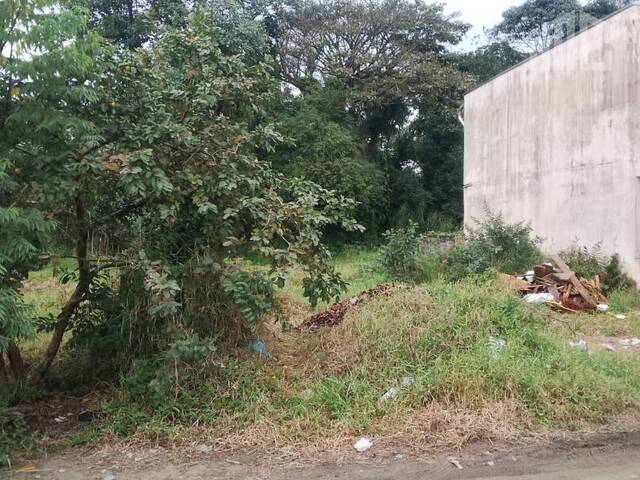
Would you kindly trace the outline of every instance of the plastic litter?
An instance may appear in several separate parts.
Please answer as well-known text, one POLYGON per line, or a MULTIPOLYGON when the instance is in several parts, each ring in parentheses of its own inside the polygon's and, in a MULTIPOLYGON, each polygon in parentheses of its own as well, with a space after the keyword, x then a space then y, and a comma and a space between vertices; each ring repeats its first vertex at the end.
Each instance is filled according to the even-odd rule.
POLYGON ((264 359, 268 358, 268 353, 266 345, 260 339, 256 339, 252 342, 251 346, 251 350, 259 355, 260 357, 264 359))
POLYGON ((598 304, 596 308, 596 311, 599 313, 607 313, 609 310, 609 306, 605 304, 598 304))
POLYGON ((387 391, 380 399, 380 401, 388 401, 393 399, 397 397, 399 393, 399 391, 396 387, 392 387, 387 390, 387 391))
POLYGON ((626 319, 626 316, 621 314, 615 316, 617 320, 621 320, 621 321, 626 319))
POLYGON ((406 375, 402 377, 401 382, 401 386, 404 388, 406 388, 412 385, 415 381, 415 379, 413 375, 406 375))
POLYGON ((580 341, 573 342, 569 342, 569 346, 572 348, 583 351, 587 351, 588 347, 587 342, 583 340, 578 340, 580 341))
POLYGON ((535 271, 531 270, 532 271, 528 271, 524 276, 525 280, 529 283, 531 284, 534 282, 535 278, 535 271))
POLYGON ((497 352, 501 351, 505 349, 508 343, 504 340, 491 336, 489 338, 489 345, 491 349, 494 353, 497 352))
POLYGON ((353 447, 357 452, 361 453, 365 452, 370 449, 373 445, 373 441, 367 438, 362 437, 353 447))
POLYGON ((554 296, 549 293, 536 293, 534 294, 528 294, 523 297, 523 300, 528 303, 535 304, 542 304, 548 301, 554 301, 554 296))
POLYGON ((457 469, 463 469, 463 467, 461 463, 456 459, 453 457, 449 457, 449 462, 454 465, 457 469))

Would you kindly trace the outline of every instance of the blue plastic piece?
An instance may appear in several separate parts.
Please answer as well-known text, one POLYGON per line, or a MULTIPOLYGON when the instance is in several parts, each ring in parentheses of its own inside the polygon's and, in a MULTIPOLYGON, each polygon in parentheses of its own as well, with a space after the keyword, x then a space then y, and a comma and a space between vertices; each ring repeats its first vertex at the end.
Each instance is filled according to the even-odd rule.
POLYGON ((266 345, 260 339, 256 339, 252 342, 251 346, 251 350, 256 353, 260 356, 260 358, 264 359, 268 358, 268 353, 266 345))

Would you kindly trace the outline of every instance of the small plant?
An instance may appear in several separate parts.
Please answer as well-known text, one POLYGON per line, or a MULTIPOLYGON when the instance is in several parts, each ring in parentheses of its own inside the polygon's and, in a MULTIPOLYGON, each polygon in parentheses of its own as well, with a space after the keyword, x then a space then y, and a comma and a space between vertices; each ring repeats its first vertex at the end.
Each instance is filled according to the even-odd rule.
POLYGON ((576 274, 579 277, 588 278, 592 278, 598 275, 605 273, 609 260, 607 257, 602 254, 600 243, 592 248, 575 244, 570 248, 562 251, 559 255, 576 274))
POLYGON ((430 257, 421 253, 420 248, 424 235, 418 231, 418 223, 410 222, 406 227, 390 230, 383 234, 385 243, 380 250, 376 263, 376 268, 394 280, 416 282, 427 278, 438 269, 438 257, 430 257))
POLYGON ((532 237, 532 230, 529 224, 521 223, 508 224, 500 214, 494 214, 486 209, 486 217, 479 224, 479 228, 468 231, 465 241, 453 249, 445 256, 446 270, 446 276, 451 280, 458 280, 467 276, 482 273, 492 268, 500 272, 512 274, 525 272, 537 263, 541 262, 543 257, 538 247, 540 240, 532 237))
POLYGON ((568 264, 578 277, 588 278, 592 278, 599 275, 603 284, 603 289, 607 292, 611 292, 637 288, 636 283, 623 272, 619 256, 616 254, 610 257, 602 254, 600 243, 591 248, 575 245, 560 253, 560 257, 568 264))

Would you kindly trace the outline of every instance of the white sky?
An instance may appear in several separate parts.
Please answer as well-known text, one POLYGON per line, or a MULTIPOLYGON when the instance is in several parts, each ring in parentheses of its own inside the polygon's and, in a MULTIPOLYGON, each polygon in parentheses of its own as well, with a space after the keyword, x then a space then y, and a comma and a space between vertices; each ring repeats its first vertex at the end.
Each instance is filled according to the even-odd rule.
POLYGON ((462 20, 473 25, 473 28, 468 34, 461 48, 468 49, 483 43, 482 32, 484 27, 491 27, 500 22, 503 11, 512 6, 521 4, 524 0, 445 0, 447 13, 460 12, 462 20), (481 36, 481 38, 476 37, 481 36))

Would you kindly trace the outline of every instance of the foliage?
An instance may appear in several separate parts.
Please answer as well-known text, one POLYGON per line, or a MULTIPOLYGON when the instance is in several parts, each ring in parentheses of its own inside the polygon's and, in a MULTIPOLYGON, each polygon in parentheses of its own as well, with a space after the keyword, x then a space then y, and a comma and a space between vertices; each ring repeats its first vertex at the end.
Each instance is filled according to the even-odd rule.
POLYGON ((603 255, 600 244, 596 245, 592 248, 575 244, 570 248, 560 252, 560 256, 576 274, 577 276, 585 278, 592 278, 599 275, 603 284, 603 289, 608 292, 630 289, 635 287, 635 283, 622 271, 620 260, 618 255, 614 255, 610 257, 603 255))
MULTIPOLYGON (((305 266, 307 298, 313 303, 334 298, 345 285, 335 273, 321 239, 324 229, 336 225, 350 231, 362 229, 350 216, 355 203, 312 183, 276 173, 256 152, 270 152, 283 138, 267 120, 264 108, 278 91, 269 65, 226 52, 220 42, 222 34, 210 12, 197 10, 184 29, 164 31, 146 47, 133 51, 102 46, 93 34, 83 35, 74 41, 47 43, 47 54, 18 59, 10 67, 11 83, 20 86, 20 93, 10 97, 2 140, 12 162, 11 179, 24 186, 19 203, 32 205, 69 228, 69 234, 75 238, 78 267, 75 290, 64 309, 49 323, 53 334, 45 358, 34 367, 38 376, 46 372, 57 353, 64 333, 71 327, 83 333, 83 321, 94 333, 104 328, 128 338, 122 329, 133 324, 155 325, 151 338, 164 338, 170 323, 189 310, 181 300, 184 265, 203 256, 218 266, 218 282, 243 321, 253 324, 269 309, 271 288, 284 282, 286 269, 296 262, 305 266), (271 267, 267 278, 250 284, 226 269, 235 259, 252 252, 269 260, 271 267), (106 272, 117 267, 122 277, 139 271, 144 288, 135 308, 118 296, 117 285, 106 272), (97 236, 110 247, 96 251, 89 248, 97 236), (26 82, 27 72, 44 70, 36 82, 26 82), (68 70, 55 68, 61 61, 68 70)), ((74 25, 55 33, 69 35, 83 30, 84 10, 59 10, 50 21, 74 25)), ((116 354, 128 358, 129 347, 116 354)))
MULTIPOLYGON (((264 446, 274 445, 284 437, 292 442, 321 440, 335 434, 355 436, 367 433, 379 436, 396 434, 428 405, 452 405, 450 413, 463 411, 465 424, 458 425, 464 438, 494 438, 502 432, 523 426, 584 427, 605 422, 628 409, 636 408, 640 392, 638 363, 632 358, 576 351, 566 346, 569 337, 556 330, 547 308, 524 304, 514 293, 489 274, 452 284, 440 280, 424 286, 410 288, 368 302, 350 314, 342 325, 328 329, 320 335, 300 332, 283 347, 304 357, 312 356, 308 363, 291 365, 285 362, 262 363, 241 354, 212 360, 196 370, 179 371, 179 389, 170 375, 163 383, 154 382, 160 364, 139 363, 123 381, 123 393, 109 405, 110 417, 104 429, 123 436, 135 434, 157 440, 191 433, 194 422, 207 429, 207 434, 223 442, 232 432, 234 443, 241 434, 264 446), (400 395, 390 403, 380 402, 380 395, 406 375, 414 377, 413 385, 400 389, 400 395), (496 414, 496 425, 487 424, 486 405, 503 408, 510 405, 509 415, 496 414), (490 338, 504 339, 506 346, 496 349, 490 338), (469 417, 479 420, 477 430, 469 424, 469 417), (348 360, 352 368, 343 369, 348 360), (265 420, 270 429, 263 431, 265 420)), ((438 443, 450 440, 449 435, 436 432, 438 443)))
POLYGON ((362 368, 351 373, 380 379, 382 385, 410 372, 415 375, 416 389, 406 393, 406 402, 416 408, 426 401, 438 401, 474 409, 486 403, 509 399, 524 405, 530 417, 545 425, 575 426, 584 421, 599 423, 636 404, 639 397, 638 371, 634 359, 616 358, 601 354, 588 355, 568 348, 565 340, 549 328, 548 311, 543 308, 527 306, 508 288, 488 274, 480 277, 470 277, 458 283, 437 282, 410 290, 400 292, 390 299, 379 299, 358 310, 335 334, 352 346, 353 352, 362 368), (490 340, 491 336, 506 341, 505 348, 497 348, 490 340))
POLYGON ((633 4, 634 0, 589 0, 584 7, 584 11, 588 14, 599 19, 603 18, 626 6, 633 4))
POLYGON ((187 14, 187 2, 182 0, 152 0, 148 2, 137 2, 133 0, 112 0, 107 2, 100 0, 81 0, 89 11, 92 26, 104 37, 131 49, 140 47, 146 42, 150 40, 161 26, 184 26, 187 14))
POLYGON ((459 55, 459 63, 461 70, 468 73, 473 76, 477 85, 486 82, 502 72, 510 68, 526 59, 527 55, 519 51, 505 41, 498 41, 479 48, 472 52, 459 55))
POLYGON ((558 41, 567 37, 592 23, 595 19, 583 11, 580 3, 576 0, 527 0, 521 5, 511 7, 504 12, 502 22, 495 26, 493 30, 494 35, 509 42, 512 46, 520 48, 527 52, 541 52, 551 47, 558 41))
POLYGON ((579 277, 588 278, 592 278, 605 272, 608 262, 607 258, 602 254, 600 245, 596 245, 591 249, 585 246, 575 244, 570 248, 562 251, 558 254, 576 274, 579 277))
POLYGON ((387 231, 382 235, 385 241, 380 249, 377 260, 376 265, 379 269, 393 279, 403 281, 415 281, 420 277, 421 269, 421 261, 420 246, 423 236, 418 229, 418 225, 414 222, 410 222, 407 227, 387 231))
MULTIPOLYGON (((426 215, 441 210, 456 223, 460 223, 462 162, 461 149, 462 131, 456 120, 458 101, 466 87, 466 81, 447 54, 446 46, 460 42, 468 26, 454 17, 445 15, 442 5, 392 0, 380 2, 333 0, 329 2, 304 1, 282 12, 282 34, 276 40, 280 75, 286 84, 294 86, 305 97, 322 95, 332 106, 336 85, 347 94, 334 111, 332 120, 339 118, 341 127, 358 134, 359 149, 368 163, 364 172, 360 161, 353 173, 382 171, 390 183, 384 200, 376 205, 377 227, 382 231, 390 226, 404 226, 409 219, 422 223, 426 215), (317 81, 326 87, 318 90, 317 81), (344 118, 345 111, 351 118, 344 118)), ((363 193, 363 208, 370 204, 373 192, 358 185, 357 193, 363 193)), ((344 169, 338 172, 344 186, 355 181, 345 179, 344 169)), ((339 162, 327 166, 337 168, 339 162)), ((325 128, 320 120, 318 128, 325 128)))
POLYGON ((537 246, 538 239, 531 239, 531 226, 522 223, 508 224, 500 214, 494 214, 487 210, 484 218, 477 221, 479 225, 476 229, 468 229, 464 243, 458 245, 445 255, 446 276, 452 280, 457 280, 470 275, 482 273, 492 268, 504 273, 515 274, 527 271, 542 260, 542 255, 537 246))
POLYGON ((269 158, 277 169, 284 173, 312 181, 343 196, 357 199, 358 203, 355 215, 359 222, 375 232, 386 216, 389 193, 385 174, 379 165, 366 160, 363 146, 357 134, 357 125, 344 109, 347 94, 344 88, 337 82, 331 82, 323 88, 319 85, 308 88, 304 95, 286 99, 277 113, 281 124, 281 132, 293 141, 280 145, 269 158))

